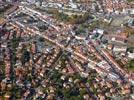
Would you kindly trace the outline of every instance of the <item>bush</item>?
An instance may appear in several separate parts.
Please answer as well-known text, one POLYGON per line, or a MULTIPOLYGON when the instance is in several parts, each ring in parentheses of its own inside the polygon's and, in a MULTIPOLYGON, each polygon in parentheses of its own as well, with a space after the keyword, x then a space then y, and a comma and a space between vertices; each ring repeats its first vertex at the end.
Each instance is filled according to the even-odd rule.
POLYGON ((127 65, 129 69, 130 68, 134 68, 134 60, 130 60, 127 65))

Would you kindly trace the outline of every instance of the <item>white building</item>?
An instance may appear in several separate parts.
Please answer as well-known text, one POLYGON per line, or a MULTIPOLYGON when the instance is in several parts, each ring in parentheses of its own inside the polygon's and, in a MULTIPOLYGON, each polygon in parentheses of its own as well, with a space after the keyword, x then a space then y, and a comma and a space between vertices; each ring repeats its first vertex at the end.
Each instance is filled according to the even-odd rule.
POLYGON ((114 46, 113 51, 116 52, 126 52, 127 48, 127 46, 114 46))
POLYGON ((128 57, 132 59, 134 59, 134 52, 132 53, 128 52, 128 57))

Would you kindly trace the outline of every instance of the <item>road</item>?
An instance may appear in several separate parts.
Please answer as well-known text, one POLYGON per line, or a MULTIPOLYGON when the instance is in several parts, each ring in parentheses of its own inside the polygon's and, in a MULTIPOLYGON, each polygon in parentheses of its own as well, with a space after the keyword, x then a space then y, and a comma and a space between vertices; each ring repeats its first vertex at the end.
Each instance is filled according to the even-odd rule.
POLYGON ((106 60, 111 67, 114 73, 118 75, 119 75, 119 77, 123 80, 124 80, 124 76, 121 72, 119 68, 118 69, 117 65, 113 64, 109 58, 97 47, 95 45, 94 47, 99 54, 106 60))
MULTIPOLYGON (((27 30, 29 34, 36 34, 40 35, 40 36, 45 38, 47 40, 55 44, 59 47, 62 48, 62 49, 67 51, 70 52, 70 48, 66 47, 68 46, 64 47, 66 46, 60 44, 54 40, 51 39, 46 36, 44 32, 44 34, 37 31, 38 30, 33 30, 29 28, 27 28, 23 25, 21 23, 17 22, 18 25, 19 23, 19 27, 20 26, 27 30)), ((97 51, 98 52, 102 55, 101 56, 105 58, 105 59, 109 64, 109 66, 110 64, 114 72, 118 75, 123 78, 118 69, 115 65, 116 64, 111 63, 107 57, 106 58, 105 54, 102 53, 101 50, 99 50, 96 46, 95 48, 97 51)), ((87 57, 86 57, 79 53, 72 50, 71 49, 72 52, 70 53, 74 54, 74 55, 79 57, 85 61, 88 61, 87 57)), ((40 18, 40 20, 41 20, 48 23, 49 25, 50 23, 52 27, 52 24, 55 30, 56 27, 51 23, 47 22, 44 17, 44 14, 43 16, 39 14, 38 13, 36 17, 40 18)), ((36 13, 34 11, 30 10, 29 9, 29 8, 26 9, 30 12, 24 11, 26 12, 31 14, 32 13, 36 13)), ((69 40, 68 44, 69 46, 69 42, 70 42, 69 40)))
MULTIPOLYGON (((17 25, 13 25, 15 24, 11 22, 11 24, 15 27, 22 27, 28 34, 33 35, 38 35, 45 38, 47 40, 53 43, 59 47, 63 50, 63 52, 58 58, 54 64, 58 62, 57 61, 61 58, 64 53, 64 51, 71 52, 71 54, 72 54, 78 57, 79 58, 83 59, 85 61, 89 61, 89 59, 81 54, 69 48, 68 47, 69 43, 70 45, 70 40, 66 46, 60 44, 54 40, 53 40, 48 37, 47 37, 45 33, 40 33, 39 31, 32 29, 29 28, 24 26, 24 25, 18 22, 14 23, 17 25)), ((124 79, 124 77, 120 71, 120 70, 115 64, 111 62, 107 56, 97 47, 94 45, 94 47, 99 54, 106 60, 111 67, 114 73, 120 76, 121 79, 124 79)), ((60 29, 57 29, 55 25, 54 27, 54 24, 50 22, 47 22, 44 17, 45 16, 39 15, 37 13, 37 16, 35 16, 44 22, 48 23, 48 24, 58 31, 60 31, 60 29)), ((92 100, 96 100, 96 99, 93 93, 90 88, 90 87, 85 84, 85 88, 86 88, 89 94, 89 96, 90 96, 94 99, 92 100)), ((75 70, 76 69, 75 66, 73 66, 75 70)), ((31 13, 31 12, 29 13, 30 15, 31 13)), ((29 12, 25 12, 27 13, 29 12)))

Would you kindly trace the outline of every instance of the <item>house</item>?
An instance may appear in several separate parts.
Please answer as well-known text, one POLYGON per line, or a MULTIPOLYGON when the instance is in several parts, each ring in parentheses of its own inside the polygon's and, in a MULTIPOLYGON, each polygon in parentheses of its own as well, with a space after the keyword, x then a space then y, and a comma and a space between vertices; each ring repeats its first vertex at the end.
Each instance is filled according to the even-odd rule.
POLYGON ((36 42, 32 43, 32 45, 31 49, 32 53, 36 53, 37 49, 36 43, 34 43, 36 42))
POLYGON ((114 81, 116 81, 120 78, 119 77, 118 75, 114 73, 110 73, 108 76, 108 78, 114 81))
POLYGON ((125 43, 125 42, 127 39, 127 33, 126 32, 122 32, 122 30, 119 30, 113 34, 108 35, 108 38, 113 42, 125 43))
POLYGON ((108 23, 111 23, 113 19, 114 18, 109 18, 111 17, 107 18, 104 18, 104 21, 108 23))
POLYGON ((74 9, 77 9, 77 5, 73 3, 69 3, 71 4, 69 6, 74 9))
POLYGON ((105 11, 112 12, 118 11, 120 9, 126 8, 127 7, 127 3, 126 0, 102 0, 102 4, 105 11))
POLYGON ((124 11, 125 13, 129 13, 130 15, 134 15, 134 9, 132 8, 128 8, 130 9, 125 9, 124 11))
POLYGON ((113 49, 113 45, 112 44, 108 44, 110 45, 107 45, 107 49, 112 50, 113 49))
POLYGON ((10 100, 11 98, 11 96, 7 94, 4 96, 4 100, 10 100))
POLYGON ((109 70, 111 68, 109 64, 104 60, 103 60, 97 64, 99 67, 105 70, 109 70))
POLYGON ((97 29, 93 30, 94 35, 95 34, 98 33, 102 35, 103 35, 104 31, 103 29, 97 29))
POLYGON ((93 31, 92 33, 94 34, 90 36, 93 38, 97 38, 100 39, 103 35, 104 34, 104 30, 102 29, 98 29, 98 28, 94 30, 93 31))

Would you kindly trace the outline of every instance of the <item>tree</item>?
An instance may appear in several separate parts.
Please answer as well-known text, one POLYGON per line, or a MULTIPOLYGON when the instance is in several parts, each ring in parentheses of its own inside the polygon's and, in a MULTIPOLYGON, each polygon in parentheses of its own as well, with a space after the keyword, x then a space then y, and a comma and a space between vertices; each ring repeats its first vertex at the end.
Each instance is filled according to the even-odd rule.
POLYGON ((126 0, 129 2, 134 2, 134 0, 126 0))
POLYGON ((70 89, 63 89, 63 94, 66 99, 69 98, 70 98, 70 89))
POLYGON ((46 40, 42 37, 40 37, 39 40, 40 42, 44 42, 46 40))
POLYGON ((87 93, 87 90, 84 88, 80 90, 80 96, 82 96, 87 93))
POLYGON ((85 28, 81 25, 80 25, 77 31, 79 33, 85 33, 85 28))
POLYGON ((68 99, 71 100, 78 100, 76 96, 72 96, 68 99))
POLYGON ((134 60, 130 60, 127 65, 129 69, 130 68, 134 68, 134 60))
POLYGON ((22 53, 21 60, 22 64, 25 64, 28 60, 29 62, 30 56, 30 54, 25 48, 22 53))
POLYGON ((129 52, 133 53, 134 47, 129 47, 128 50, 129 52))
POLYGON ((74 73, 73 77, 74 79, 78 79, 82 80, 82 78, 78 72, 74 73))
POLYGON ((63 96, 62 89, 63 88, 58 88, 56 89, 57 93, 56 91, 57 96, 55 97, 62 97, 63 96))

